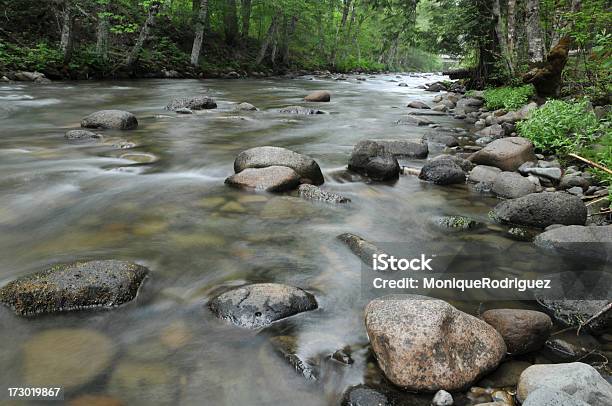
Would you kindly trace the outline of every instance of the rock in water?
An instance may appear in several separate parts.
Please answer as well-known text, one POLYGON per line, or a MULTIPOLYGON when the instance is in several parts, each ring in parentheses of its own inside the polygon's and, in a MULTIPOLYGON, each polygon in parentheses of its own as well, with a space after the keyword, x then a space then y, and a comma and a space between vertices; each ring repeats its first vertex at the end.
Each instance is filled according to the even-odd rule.
POLYGON ((195 97, 190 97, 178 98, 172 99, 170 103, 165 107, 165 110, 176 111, 183 109, 196 110, 213 109, 217 108, 217 105, 213 98, 205 96, 197 96, 195 97))
POLYGON ((347 245, 352 252, 361 259, 364 264, 370 266, 372 265, 372 259, 374 254, 385 254, 385 252, 372 243, 354 234, 349 233, 345 233, 337 236, 338 239, 347 245))
POLYGON ((411 108, 420 109, 430 109, 430 107, 426 104, 424 102, 418 101, 412 101, 407 104, 407 107, 411 108))
POLYGON ((454 157, 443 155, 430 160, 424 165, 419 176, 420 179, 432 182, 439 185, 447 185, 452 184, 465 183, 466 179, 466 173, 459 163, 455 161, 454 157))
POLYGON ((528 195, 499 203, 493 210, 493 216, 502 223, 535 227, 540 228, 544 228, 553 224, 574 225, 584 225, 587 217, 587 210, 581 199, 575 196, 562 192, 543 192, 528 195))
POLYGON ((395 179, 399 178, 400 168, 399 164, 394 156, 386 150, 384 146, 370 140, 366 140, 358 143, 353 150, 348 165, 348 169, 377 181, 382 181, 395 179))
POLYGON ((552 322, 549 316, 543 313, 536 311, 516 309, 495 309, 486 311, 482 314, 482 318, 489 324, 493 326, 503 337, 507 347, 508 352, 512 355, 518 355, 534 351, 542 347, 550 335, 552 328, 552 322))
POLYGON ((412 140, 384 139, 375 139, 371 141, 383 146, 385 150, 396 158, 415 158, 419 159, 426 158, 429 152, 428 144, 422 140, 418 139, 412 140))
POLYGON ((587 364, 578 362, 564 364, 546 364, 534 365, 526 369, 521 375, 517 390, 517 397, 522 403, 534 392, 539 389, 544 388, 563 391, 575 398, 583 401, 592 406, 608 406, 612 404, 612 385, 605 380, 593 367, 587 364))
POLYGON ((496 177, 492 185, 492 190, 497 196, 512 199, 524 196, 536 192, 536 186, 532 181, 516 172, 501 172, 496 177))
POLYGON ((76 142, 99 141, 103 138, 102 135, 90 131, 84 130, 70 130, 65 133, 64 138, 68 140, 76 142))
POLYGON ((16 314, 26 316, 44 313, 55 313, 90 308, 111 308, 133 300, 149 270, 143 266, 124 261, 110 260, 104 260, 55 265, 49 269, 19 278, 0 289, 0 302, 12 308, 16 314))
POLYGON ((298 190, 300 196, 307 199, 316 200, 322 201, 330 203, 347 203, 351 201, 350 199, 344 197, 337 194, 325 191, 318 187, 313 185, 307 184, 301 184, 298 190))
POLYGON ((596 259, 606 261, 612 261, 612 225, 602 226, 582 226, 574 225, 570 226, 560 227, 550 230, 538 235, 534 241, 537 246, 554 251, 564 255, 573 256, 578 256, 590 259, 596 259))
POLYGON ((346 392, 341 402, 341 406, 391 406, 395 404, 392 397, 389 397, 385 394, 372 388, 368 387, 365 385, 360 385, 349 388, 346 392))
POLYGON ((51 387, 60 386, 66 389, 73 389, 83 386, 105 372, 110 365, 116 353, 116 348, 110 338, 94 330, 65 328, 67 329, 51 329, 34 336, 23 344, 23 370, 24 382, 31 386, 40 387, 51 387))
POLYGON ((480 150, 471 155, 469 159, 476 164, 492 166, 497 167, 505 171, 515 171, 524 163, 530 161, 537 161, 537 158, 535 157, 533 144, 527 139, 519 137, 509 137, 496 140, 490 143, 480 150))
POLYGON ((246 189, 250 189, 271 192, 283 192, 295 189, 300 183, 300 177, 293 169, 283 166, 272 166, 264 168, 248 168, 227 178, 224 182, 231 186, 246 189))
POLYGON ((156 362, 135 362, 130 360, 119 362, 109 379, 107 386, 109 393, 125 401, 127 405, 141 404, 156 405, 172 405, 177 404, 177 398, 180 380, 179 373, 170 365, 166 363, 156 362))
POLYGON ((210 301, 209 308, 219 318, 229 321, 238 326, 253 329, 265 327, 276 321, 307 311, 313 310, 318 307, 315 297, 311 294, 299 288, 275 283, 259 283, 245 286, 225 292, 210 301))
POLYGON ((245 102, 244 102, 237 105, 236 105, 235 109, 239 111, 258 111, 258 109, 253 105, 249 103, 245 102))
POLYGON ((391 382, 408 390, 433 392, 442 389, 448 391, 456 391, 466 388, 486 373, 496 368, 506 352, 506 346, 500 334, 492 327, 483 321, 460 311, 444 301, 421 296, 403 295, 390 295, 371 301, 366 308, 365 322, 368 335, 381 368, 391 382))
POLYGON ((501 172, 500 168, 490 166, 482 165, 477 165, 470 171, 468 177, 468 181, 474 183, 479 183, 484 182, 490 185, 492 185, 496 178, 501 172))
POLYGON ((532 392, 523 403, 522 406, 589 406, 589 404, 562 391, 548 388, 541 388, 532 392))
POLYGON ((314 102, 329 102, 331 98, 331 94, 327 91, 322 90, 320 91, 315 91, 311 93, 305 97, 304 98, 305 101, 314 102))
POLYGON ((121 130, 130 130, 138 128, 138 122, 136 118, 133 114, 126 111, 116 110, 102 110, 91 114, 82 119, 81 123, 81 127, 86 128, 112 129, 121 130))
POLYGON ((324 177, 318 164, 310 157, 284 148, 269 146, 250 148, 242 152, 237 156, 234 162, 234 169, 237 174, 245 169, 250 168, 263 168, 273 166, 284 166, 293 169, 301 178, 300 183, 309 183, 317 185, 324 183, 324 177))
POLYGON ((289 106, 283 108, 278 111, 281 113, 288 114, 307 115, 324 114, 324 112, 320 110, 314 109, 309 108, 301 106, 289 106))

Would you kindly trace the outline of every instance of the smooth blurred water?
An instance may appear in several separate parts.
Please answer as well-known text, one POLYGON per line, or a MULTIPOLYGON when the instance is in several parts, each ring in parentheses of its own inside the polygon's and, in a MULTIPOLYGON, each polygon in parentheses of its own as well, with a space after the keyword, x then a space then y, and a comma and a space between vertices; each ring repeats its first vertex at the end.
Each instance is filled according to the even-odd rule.
MULTIPOLYGON (((41 333, 59 329, 91 329, 108 337, 112 343, 112 361, 95 379, 67 390, 67 400, 84 394, 110 395, 131 404, 204 404, 227 405, 300 404, 309 405, 336 404, 345 388, 380 373, 367 353, 360 282, 360 260, 335 238, 339 233, 354 232, 372 241, 405 242, 416 240, 454 241, 463 237, 436 228, 431 220, 434 216, 464 214, 484 222, 495 200, 468 191, 466 186, 437 187, 407 175, 392 184, 351 182, 343 174, 353 145, 363 138, 420 138, 429 128, 394 124, 408 112, 405 106, 410 100, 430 101, 435 96, 416 87, 440 78, 402 77, 411 87, 400 87, 383 75, 364 81, 298 80, 163 80, 61 83, 49 85, 11 84, 0 86, 0 285, 53 263, 84 259, 119 258, 146 264, 153 272, 135 301, 111 312, 83 312, 30 319, 18 318, 4 308, 0 310, 0 382, 21 386, 32 382, 32 367, 25 364, 27 343, 41 333), (227 188, 222 181, 233 172, 233 158, 243 149, 265 145, 281 146, 312 156, 320 164, 326 179, 325 188, 353 199, 349 206, 339 207, 305 201, 290 195, 255 194, 227 188), (205 304, 217 291, 249 282, 279 282, 299 286, 316 294, 320 309, 284 320, 263 331, 249 331, 233 327, 212 317, 205 304), (104 131, 105 143, 77 145, 66 142, 63 132, 78 127, 82 117, 94 111, 112 108, 134 112, 141 125, 133 132, 104 131), (321 359, 321 378, 317 383, 304 380, 272 349, 271 336, 294 336, 300 356, 321 359), (162 110, 171 98, 208 94, 216 98, 219 108, 186 117, 162 110), (301 98, 315 88, 332 92, 332 102, 315 105, 330 114, 300 117, 275 113, 279 107, 304 103, 301 98), (347 367, 324 358, 344 346, 352 346, 355 363, 347 367), (120 156, 127 152, 154 153, 160 160, 142 166, 120 156), (261 109, 257 112, 234 112, 234 103, 249 102, 261 109), (112 146, 121 140, 138 144, 129 151, 112 146)), ((500 228, 492 225, 471 235, 499 250, 512 243, 500 228)), ((72 355, 85 367, 100 348, 72 355)), ((451 116, 432 118, 450 128, 460 125, 451 116)), ((475 313, 479 303, 461 303, 462 309, 475 313)), ((50 377, 66 373, 42 364, 50 377)), ((54 351, 53 344, 38 354, 54 351)), ((79 366, 68 373, 81 375, 79 366)), ((418 167, 423 161, 405 162, 418 167)))

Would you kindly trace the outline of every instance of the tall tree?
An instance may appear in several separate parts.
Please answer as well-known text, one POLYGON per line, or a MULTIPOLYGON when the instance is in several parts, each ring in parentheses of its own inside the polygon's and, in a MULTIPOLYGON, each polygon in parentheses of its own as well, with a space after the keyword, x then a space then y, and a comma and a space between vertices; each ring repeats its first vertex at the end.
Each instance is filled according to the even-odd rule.
MULTIPOLYGON (((272 18, 272 20, 269 27, 259 52, 256 60, 256 64, 261 64, 265 57, 267 51, 271 44, 275 39, 277 29, 278 21, 280 17, 280 11, 276 11, 272 18)), ((274 56, 275 51, 272 55, 274 56)))
POLYGON ((337 27, 333 46, 332 51, 330 57, 330 64, 335 67, 340 33, 343 31, 347 21, 352 0, 343 0, 342 16, 340 23, 337 27))
POLYGON ((151 29, 155 22, 155 19, 161 8, 161 0, 152 0, 149 4, 147 16, 146 20, 142 26, 137 40, 128 54, 124 61, 124 66, 131 68, 135 63, 137 61, 144 44, 148 37, 151 29))
POLYGON ((241 5, 241 20, 242 18, 241 36, 243 44, 246 44, 246 40, 248 39, 250 27, 251 9, 251 0, 242 0, 241 5))
POLYGON ((60 43, 60 50, 63 56, 64 63, 66 63, 71 59, 73 46, 73 26, 75 17, 74 12, 74 6, 71 0, 65 0, 63 4, 63 9, 61 15, 62 26, 61 30, 60 43))
POLYGON ((237 7, 236 0, 222 0, 223 8, 223 18, 224 26, 225 40, 228 45, 235 45, 238 38, 238 26, 237 7))
POLYGON ((108 2, 105 0, 101 0, 99 4, 97 16, 96 45, 96 53, 102 60, 106 61, 108 58, 108 51, 109 37, 110 25, 108 7, 108 2))
POLYGON ((200 0, 200 4, 196 21, 195 34, 192 49, 190 61, 192 65, 197 66, 199 62, 204 34, 207 17, 208 13, 208 0, 200 0))
POLYGON ((533 64, 541 62, 543 59, 544 46, 541 26, 540 23, 539 0, 526 0, 526 31, 528 47, 528 54, 529 62, 533 64))
POLYGON ((515 63, 515 46, 516 24, 516 0, 508 0, 507 15, 507 39, 506 44, 508 57, 510 62, 511 69, 511 73, 514 73, 515 63))

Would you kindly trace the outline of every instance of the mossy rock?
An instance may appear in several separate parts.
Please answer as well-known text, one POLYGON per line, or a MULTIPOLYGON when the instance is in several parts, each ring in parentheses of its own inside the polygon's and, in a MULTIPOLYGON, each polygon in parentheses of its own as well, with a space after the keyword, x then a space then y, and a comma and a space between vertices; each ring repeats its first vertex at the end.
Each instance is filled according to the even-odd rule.
POLYGON ((443 228, 461 231, 476 229, 482 226, 482 224, 475 220, 467 217, 461 216, 444 216, 436 220, 437 225, 443 228))

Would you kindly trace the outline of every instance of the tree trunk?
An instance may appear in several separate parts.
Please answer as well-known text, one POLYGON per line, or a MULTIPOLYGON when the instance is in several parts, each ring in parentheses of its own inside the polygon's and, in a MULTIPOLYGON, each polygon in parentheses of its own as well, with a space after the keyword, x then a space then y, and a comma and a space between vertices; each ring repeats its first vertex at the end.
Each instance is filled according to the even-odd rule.
POLYGON ((60 41, 60 51, 62 52, 64 63, 69 62, 72 53, 73 39, 73 24, 74 20, 72 0, 65 0, 64 5, 64 9, 62 15, 62 27, 60 41))
POLYGON ((341 21, 340 25, 337 28, 333 47, 330 59, 331 66, 335 66, 338 45, 340 32, 344 29, 347 20, 350 7, 352 0, 343 0, 344 6, 343 4, 343 9, 341 21))
POLYGON ((513 70, 514 68, 516 59, 515 54, 516 16, 516 0, 508 0, 508 6, 507 29, 507 51, 510 62, 513 70))
POLYGON ((260 65, 265 57, 268 48, 270 44, 273 39, 276 29, 277 23, 279 16, 279 11, 273 17, 269 27, 265 38, 260 49, 258 56, 256 60, 256 64, 260 65))
POLYGON ((288 27, 286 28, 284 41, 283 44, 282 60, 283 65, 287 66, 289 62, 289 55, 290 43, 293 36, 296 30, 296 25, 298 20, 298 16, 291 16, 291 17, 288 23, 288 27))
POLYGON ((228 45, 234 45, 238 37, 238 30, 237 9, 236 0, 223 0, 223 10, 224 26, 225 40, 228 45))
POLYGON ((149 35, 150 30, 153 25, 155 21, 156 15, 159 13, 161 5, 159 1, 153 1, 150 6, 147 17, 140 31, 139 36, 136 42, 129 53, 124 62, 124 65, 128 67, 132 67, 137 60, 143 47, 145 42, 149 35))
POLYGON ((540 24, 539 0, 527 0, 526 5, 527 9, 526 20, 526 28, 528 47, 528 53, 529 61, 532 65, 543 61, 543 43, 542 32, 540 24))
POLYGON ((96 54, 104 61, 108 61, 108 50, 109 36, 110 24, 109 19, 107 13, 107 7, 109 6, 104 5, 98 14, 98 21, 96 37, 96 54))
POLYGON ((206 17, 208 13, 208 0, 200 0, 200 8, 196 22, 195 36, 193 40, 193 45, 191 48, 191 64, 194 66, 198 66, 198 62, 200 59, 200 53, 202 50, 202 42, 204 39, 204 28, 206 24, 206 17))
POLYGON ((251 11, 251 0, 242 0, 241 7, 241 12, 242 24, 241 33, 243 44, 246 44, 249 34, 250 25, 251 11))
POLYGON ((513 75, 514 71, 510 55, 509 54, 507 40, 506 42, 507 36, 504 35, 504 31, 502 18, 501 13, 500 0, 493 0, 493 15, 495 19, 495 33, 501 50, 502 56, 511 75, 513 75))

